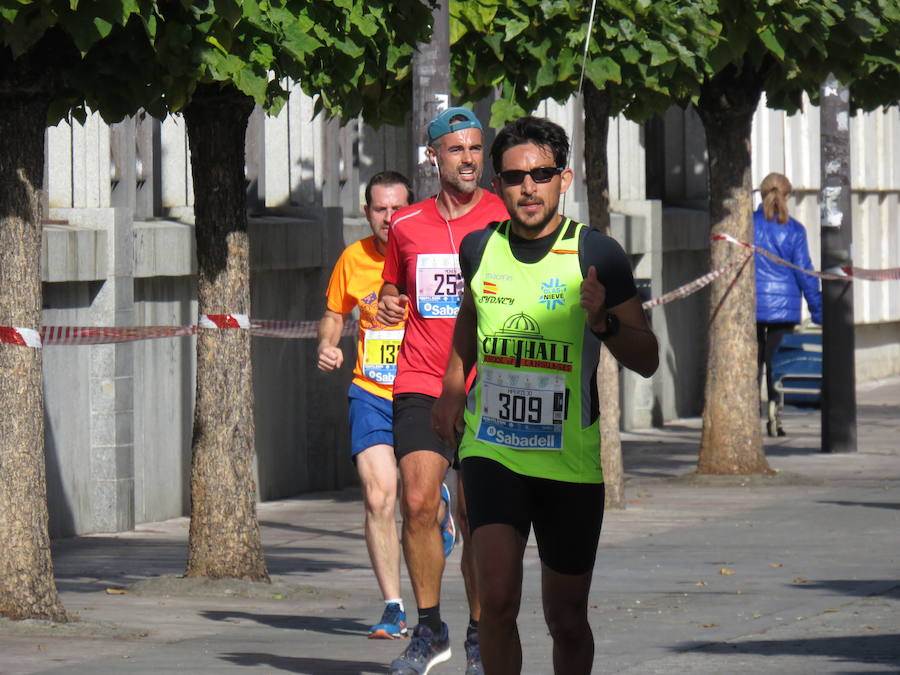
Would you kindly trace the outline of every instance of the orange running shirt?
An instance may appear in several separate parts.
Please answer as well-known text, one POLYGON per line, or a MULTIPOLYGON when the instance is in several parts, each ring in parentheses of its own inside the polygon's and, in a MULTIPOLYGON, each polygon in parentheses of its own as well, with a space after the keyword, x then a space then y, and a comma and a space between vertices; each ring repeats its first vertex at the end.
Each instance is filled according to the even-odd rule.
POLYGON ((391 399, 400 345, 404 334, 404 322, 391 328, 377 322, 378 295, 383 282, 382 277, 384 258, 376 249, 374 235, 353 243, 344 250, 334 267, 326 293, 327 309, 346 316, 355 306, 359 308, 360 326, 353 383, 371 393, 387 399, 391 399))

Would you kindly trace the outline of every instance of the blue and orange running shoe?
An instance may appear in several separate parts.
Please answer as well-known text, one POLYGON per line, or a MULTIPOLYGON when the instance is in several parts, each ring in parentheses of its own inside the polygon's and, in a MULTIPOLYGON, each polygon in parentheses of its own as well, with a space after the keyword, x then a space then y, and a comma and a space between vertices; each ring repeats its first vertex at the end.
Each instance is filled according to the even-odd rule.
POLYGON ((385 608, 379 623, 371 627, 368 637, 371 639, 394 639, 407 636, 408 631, 407 626, 407 616, 398 603, 388 603, 385 608))
POLYGON ((453 549, 456 541, 456 530, 455 523, 452 516, 451 500, 449 490, 446 484, 442 482, 441 487, 441 499, 445 504, 445 514, 440 526, 445 558, 449 556, 453 549))

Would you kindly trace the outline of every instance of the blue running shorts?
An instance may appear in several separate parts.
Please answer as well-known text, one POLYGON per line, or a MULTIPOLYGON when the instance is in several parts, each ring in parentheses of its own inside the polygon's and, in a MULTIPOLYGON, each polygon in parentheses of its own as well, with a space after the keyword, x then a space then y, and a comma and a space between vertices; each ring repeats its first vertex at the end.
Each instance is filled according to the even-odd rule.
POLYGON ((392 416, 393 405, 391 400, 378 396, 367 391, 355 384, 351 384, 348 392, 351 441, 351 457, 355 463, 357 455, 364 450, 375 445, 384 444, 393 447, 392 416))

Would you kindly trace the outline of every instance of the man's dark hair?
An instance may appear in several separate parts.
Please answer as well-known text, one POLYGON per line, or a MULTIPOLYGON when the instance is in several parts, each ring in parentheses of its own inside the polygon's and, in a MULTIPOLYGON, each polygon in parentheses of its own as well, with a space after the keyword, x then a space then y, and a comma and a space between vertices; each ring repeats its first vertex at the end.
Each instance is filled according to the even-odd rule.
POLYGON ((404 186, 407 191, 407 200, 410 205, 414 202, 413 191, 410 181, 402 174, 398 172, 390 170, 386 170, 378 173, 371 177, 366 186, 365 191, 365 202, 368 206, 371 200, 371 191, 373 187, 380 185, 394 185, 399 184, 404 186))
POLYGON ((548 147, 552 152, 556 167, 565 167, 567 163, 569 150, 569 142, 565 131, 557 124, 547 119, 530 116, 525 116, 506 124, 497 135, 490 150, 494 172, 499 173, 501 169, 503 153, 510 148, 519 145, 530 143, 540 146, 548 147))

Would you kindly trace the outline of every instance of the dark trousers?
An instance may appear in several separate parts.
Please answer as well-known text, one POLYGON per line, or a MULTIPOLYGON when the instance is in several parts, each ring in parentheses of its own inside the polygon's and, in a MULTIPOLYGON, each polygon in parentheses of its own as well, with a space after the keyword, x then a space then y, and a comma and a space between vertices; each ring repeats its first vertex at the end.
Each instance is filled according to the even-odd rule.
POLYGON ((797 324, 786 322, 757 322, 758 360, 758 386, 761 381, 764 364, 766 373, 767 397, 769 401, 776 401, 777 397, 772 376, 772 359, 784 335, 792 332, 797 324))

